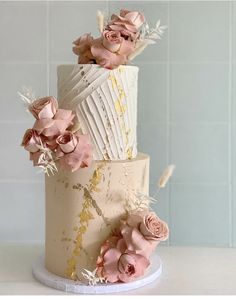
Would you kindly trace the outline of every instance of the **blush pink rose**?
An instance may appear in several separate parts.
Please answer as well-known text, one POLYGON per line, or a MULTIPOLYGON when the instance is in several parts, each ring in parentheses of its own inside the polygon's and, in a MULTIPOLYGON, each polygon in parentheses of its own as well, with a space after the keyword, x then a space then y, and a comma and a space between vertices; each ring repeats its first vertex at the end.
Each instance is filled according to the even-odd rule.
POLYGON ((151 254, 155 249, 159 242, 167 239, 169 235, 169 230, 167 224, 158 217, 156 216, 155 212, 143 211, 142 212, 136 213, 129 215, 125 223, 121 227, 121 233, 126 243, 127 248, 137 253, 145 256, 149 258, 151 254))
POLYGON ((95 57, 96 63, 100 65, 105 68, 112 69, 117 68, 119 65, 126 64, 128 60, 128 56, 134 51, 134 43, 130 41, 126 40, 120 36, 120 33, 105 30, 103 36, 100 38, 93 40, 91 48, 92 55, 95 57))
POLYGON ((121 9, 120 12, 120 19, 123 20, 130 22, 133 26, 134 25, 137 30, 142 26, 145 21, 145 18, 143 14, 137 11, 130 11, 125 9, 121 9))
POLYGON ((37 132, 37 131, 30 129, 28 129, 25 133, 23 137, 23 139, 21 145, 22 146, 28 151, 31 153, 35 153, 39 151, 39 147, 42 143, 42 141, 40 137, 37 132))
POLYGON ((73 43, 74 45, 73 50, 74 54, 78 55, 79 56, 78 63, 81 64, 85 64, 94 63, 94 58, 91 52, 91 46, 93 39, 94 38, 90 35, 92 34, 84 34, 75 41, 73 43))
POLYGON ((117 15, 113 14, 111 18, 111 22, 108 24, 107 29, 117 31, 119 31, 124 39, 134 41, 138 38, 139 34, 139 29, 143 24, 145 21, 144 15, 136 11, 132 11, 124 10, 124 9, 120 11, 120 15, 117 15))
POLYGON ((103 38, 102 43, 105 48, 111 52, 115 53, 116 52, 120 49, 123 39, 118 31, 114 31, 104 30, 103 33, 103 38))
POLYGON ((61 151, 65 154, 66 154, 70 153, 74 151, 78 143, 78 139, 77 139, 76 135, 71 132, 65 132, 64 134, 59 136, 56 140, 56 142, 60 147, 61 151))
POLYGON ((127 249, 138 254, 147 257, 145 258, 149 258, 151 254, 155 249, 159 242, 147 240, 138 229, 134 227, 130 227, 129 225, 123 225, 121 229, 121 233, 126 244, 127 249))
POLYGON ((112 249, 108 249, 104 255, 103 274, 107 281, 112 283, 120 281, 123 282, 129 282, 143 275, 144 275, 146 269, 150 263, 147 258, 143 256, 127 250, 122 253, 119 249, 115 248, 110 248, 112 249))
POLYGON ((58 108, 58 104, 57 100, 53 97, 44 97, 46 98, 41 98, 34 101, 29 105, 29 110, 33 115, 36 119, 50 119, 54 117, 56 113, 58 108))
POLYGON ((59 146, 56 152, 56 155, 59 159, 60 166, 64 169, 70 170, 73 172, 81 168, 90 167, 92 160, 92 145, 90 144, 90 140, 88 135, 74 134, 70 132, 66 132, 59 136, 56 140, 59 146))
POLYGON ((38 162, 39 158, 42 153, 40 150, 39 145, 40 147, 43 143, 44 145, 43 139, 38 135, 37 131, 36 131, 32 129, 28 129, 25 133, 21 144, 30 154, 30 159, 33 163, 34 166, 38 166, 39 165, 38 162))
POLYGON ((52 139, 64 133, 68 127, 72 125, 73 123, 72 121, 74 117, 74 115, 71 110, 59 109, 58 109, 56 113, 52 119, 49 118, 45 119, 40 119, 36 120, 35 125, 34 123, 33 129, 37 131, 38 133, 39 134, 44 136, 47 138, 52 139))
POLYGON ((148 240, 164 241, 168 239, 169 235, 169 229, 167 224, 158 217, 157 216, 154 212, 151 212, 144 216, 140 225, 139 229, 143 236, 148 240))

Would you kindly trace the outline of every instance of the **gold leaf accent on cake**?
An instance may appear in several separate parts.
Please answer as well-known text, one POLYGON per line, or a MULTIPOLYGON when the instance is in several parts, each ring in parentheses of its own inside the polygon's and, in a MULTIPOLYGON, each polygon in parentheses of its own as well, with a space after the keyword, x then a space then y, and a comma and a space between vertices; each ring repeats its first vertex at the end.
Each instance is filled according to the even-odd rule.
POLYGON ((132 148, 129 148, 127 151, 127 157, 129 160, 132 159, 132 148))
POLYGON ((114 90, 117 88, 118 92, 119 95, 117 100, 115 102, 115 107, 116 111, 122 115, 125 113, 127 107, 125 106, 127 105, 122 103, 126 96, 124 91, 121 85, 118 83, 116 78, 110 74, 109 77, 110 81, 111 79, 112 86, 114 90))
POLYGON ((102 217, 103 220, 106 225, 109 225, 109 222, 107 218, 103 215, 102 211, 99 207, 96 202, 92 197, 90 192, 85 188, 84 189, 84 196, 86 196, 89 201, 90 199, 90 201, 92 205, 95 209, 97 213, 100 217, 102 217))
MULTIPOLYGON (((76 281, 78 278, 76 274, 76 257, 79 256, 82 249, 83 235, 86 233, 90 220, 94 219, 93 215, 90 210, 90 208, 94 207, 97 213, 102 213, 100 209, 92 198, 90 193, 95 192, 100 192, 100 189, 97 187, 101 181, 103 177, 101 170, 105 165, 105 163, 101 163, 94 171, 91 179, 90 179, 88 188, 85 187, 83 188, 84 192, 84 201, 82 205, 82 210, 79 216, 80 221, 80 225, 77 230, 77 234, 75 239, 76 243, 71 258, 67 260, 66 276, 76 281)), ((73 185, 73 189, 77 189, 78 185, 73 185)))

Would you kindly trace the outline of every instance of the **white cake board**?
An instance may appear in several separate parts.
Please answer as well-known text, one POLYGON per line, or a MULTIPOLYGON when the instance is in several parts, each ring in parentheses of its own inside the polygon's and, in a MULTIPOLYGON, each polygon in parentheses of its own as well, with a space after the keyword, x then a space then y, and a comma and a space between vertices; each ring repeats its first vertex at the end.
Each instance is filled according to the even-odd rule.
POLYGON ((53 288, 66 292, 76 293, 83 294, 102 294, 115 293, 133 290, 144 286, 151 283, 155 280, 161 275, 162 271, 162 263, 160 258, 155 252, 150 259, 150 265, 148 270, 146 274, 140 278, 128 283, 115 283, 99 284, 95 286, 91 286, 78 282, 68 279, 63 278, 47 271, 44 265, 44 257, 40 257, 33 265, 32 270, 34 277, 41 283, 53 288))

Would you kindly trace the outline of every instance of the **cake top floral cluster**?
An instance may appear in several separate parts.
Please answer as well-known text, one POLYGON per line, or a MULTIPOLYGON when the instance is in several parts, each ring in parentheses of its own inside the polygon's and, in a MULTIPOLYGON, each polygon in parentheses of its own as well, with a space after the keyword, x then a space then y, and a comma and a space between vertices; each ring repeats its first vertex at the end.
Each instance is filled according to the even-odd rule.
POLYGON ((142 52, 147 46, 147 45, 154 44, 157 39, 160 39, 166 26, 161 26, 158 20, 155 28, 150 29, 148 24, 145 20, 144 16, 141 12, 122 9, 119 15, 113 14, 108 22, 106 21, 104 16, 99 10, 98 15, 98 26, 101 36, 96 39, 92 37, 90 33, 86 33, 73 42, 74 46, 72 51, 79 56, 78 61, 79 64, 98 64, 105 68, 112 69, 116 68, 120 65, 126 64, 142 52))

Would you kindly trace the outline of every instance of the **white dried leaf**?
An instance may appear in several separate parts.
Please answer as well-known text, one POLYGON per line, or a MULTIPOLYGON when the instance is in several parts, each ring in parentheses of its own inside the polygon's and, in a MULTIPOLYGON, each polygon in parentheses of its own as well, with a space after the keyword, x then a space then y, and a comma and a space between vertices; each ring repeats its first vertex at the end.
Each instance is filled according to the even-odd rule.
POLYGON ((81 272, 81 273, 86 280, 88 280, 89 285, 95 286, 96 285, 99 283, 105 283, 107 282, 105 278, 103 277, 98 277, 96 273, 97 271, 97 267, 94 271, 90 271, 86 269, 83 269, 84 272, 81 272))

